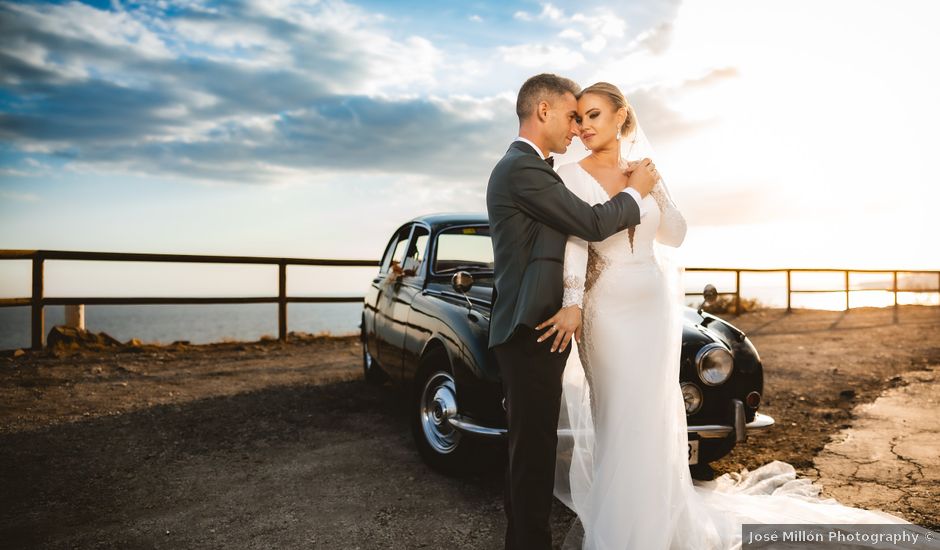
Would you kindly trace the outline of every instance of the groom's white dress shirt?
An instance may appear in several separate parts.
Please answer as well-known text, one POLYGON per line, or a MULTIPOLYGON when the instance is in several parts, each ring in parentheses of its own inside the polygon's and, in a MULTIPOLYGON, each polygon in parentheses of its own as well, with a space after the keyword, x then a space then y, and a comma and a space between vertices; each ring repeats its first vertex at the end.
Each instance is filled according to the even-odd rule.
MULTIPOLYGON (((642 198, 636 190, 630 187, 627 187, 620 191, 629 194, 634 199, 638 206, 641 218, 646 214, 646 210, 643 206, 642 202, 642 198)), ((534 143, 530 140, 518 135, 514 141, 521 141, 531 146, 539 155, 544 161, 546 158, 541 149, 534 143)))

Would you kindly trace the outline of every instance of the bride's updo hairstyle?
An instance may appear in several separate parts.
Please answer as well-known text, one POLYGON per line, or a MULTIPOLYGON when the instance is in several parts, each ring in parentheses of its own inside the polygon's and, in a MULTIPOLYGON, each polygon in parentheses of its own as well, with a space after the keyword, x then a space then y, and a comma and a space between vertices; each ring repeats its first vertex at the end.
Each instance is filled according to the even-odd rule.
POLYGON ((627 117, 621 129, 621 135, 625 136, 634 130, 636 123, 636 118, 632 107, 627 101, 625 97, 618 87, 607 82, 598 82, 580 91, 582 92, 576 96, 579 98, 584 95, 590 93, 606 97, 614 107, 616 111, 624 107, 627 111, 627 117))

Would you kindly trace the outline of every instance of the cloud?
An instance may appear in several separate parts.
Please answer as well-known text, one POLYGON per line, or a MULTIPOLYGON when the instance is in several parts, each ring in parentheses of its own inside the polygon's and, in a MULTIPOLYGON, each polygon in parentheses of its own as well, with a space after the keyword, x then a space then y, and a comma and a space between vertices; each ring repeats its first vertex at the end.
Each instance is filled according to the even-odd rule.
POLYGON ((654 27, 643 32, 634 40, 634 47, 645 49, 656 55, 661 54, 667 51, 670 45, 673 34, 673 21, 665 21, 654 27))
MULTIPOLYGON (((39 196, 33 193, 24 193, 6 190, 0 190, 0 196, 4 199, 22 202, 37 202, 41 199, 39 196)), ((0 174, 4 174, 7 170, 0 170, 0 174)))
POLYGON ((39 152, 68 160, 66 169, 87 172, 99 170, 180 177, 211 181, 259 183, 316 178, 335 171, 358 170, 479 178, 494 145, 498 152, 514 133, 513 103, 500 95, 476 100, 413 94, 414 90, 433 85, 443 56, 430 41, 417 35, 394 39, 379 26, 384 18, 337 0, 318 2, 241 2, 207 6, 194 2, 142 6, 135 10, 101 10, 78 3, 52 5, 0 3, 0 73, 8 94, 0 97, 0 138, 23 153, 39 152))
MULTIPOLYGON (((0 167, 0 176, 11 178, 30 178, 47 177, 54 174, 54 168, 49 165, 31 157, 21 157, 17 167, 16 163, 12 163, 8 166, 0 167)), ((0 148, 0 156, 7 156, 9 152, 0 148)))
POLYGON ((520 45, 499 48, 502 60, 505 62, 528 68, 550 68, 554 70, 565 70, 577 67, 585 62, 585 58, 581 53, 562 46, 541 44, 524 44, 520 45))
POLYGON ((691 89, 711 86, 726 80, 738 78, 740 75, 740 70, 736 67, 730 66, 716 68, 708 72, 703 76, 688 79, 681 84, 681 88, 691 89))
POLYGON ((711 70, 704 75, 690 78, 674 83, 665 83, 649 86, 642 86, 631 89, 624 89, 624 94, 636 113, 645 132, 654 143, 664 143, 701 131, 717 121, 704 118, 690 118, 670 106, 673 101, 680 98, 691 90, 712 86, 720 82, 738 77, 740 73, 733 66, 711 70))
POLYGON ((541 12, 535 15, 525 12, 517 12, 514 18, 529 22, 537 21, 543 24, 558 27, 563 29, 559 34, 560 38, 576 42, 584 51, 594 54, 601 52, 611 41, 623 39, 626 34, 627 26, 626 21, 611 10, 604 7, 599 7, 588 13, 578 12, 569 15, 563 10, 550 3, 543 3, 541 12))
POLYGON ((545 19, 553 21, 561 21, 564 17, 564 13, 559 9, 551 4, 547 3, 543 5, 542 11, 539 15, 539 19, 545 19))
POLYGON ((168 59, 172 56, 165 43, 156 34, 126 13, 100 10, 76 2, 60 5, 22 5, 0 2, 0 80, 6 86, 17 87, 40 83, 52 84, 93 78, 96 74, 114 76, 124 60, 149 61, 168 59))
POLYGON ((80 152, 71 162, 73 169, 81 171, 101 170, 143 174, 157 173, 187 179, 210 181, 255 183, 286 182, 313 182, 345 172, 364 174, 420 174, 453 180, 482 182, 514 131, 513 102, 504 97, 475 100, 467 98, 441 98, 389 100, 364 96, 333 96, 320 99, 306 107, 271 116, 232 118, 213 127, 203 140, 195 141, 167 140, 126 144, 114 139, 80 152))
MULTIPOLYGON (((453 89, 468 89, 486 75, 516 75, 519 69, 582 70, 589 66, 584 52, 602 47, 599 39, 621 39, 627 27, 624 19, 602 8, 573 13, 545 3, 537 14, 517 13, 515 19, 552 26, 564 38, 556 44, 493 45, 471 58, 443 54, 428 38, 387 30, 387 18, 339 0, 275 2, 251 1, 212 4, 193 1, 137 4, 109 10, 78 4, 0 4, 0 76, 8 92, 0 98, 0 139, 22 154, 57 156, 62 170, 86 173, 106 172, 166 176, 208 182, 275 183, 325 180, 338 174, 357 172, 413 175, 420 182, 436 178, 480 182, 515 132, 514 97, 497 86, 472 97, 430 91, 441 81, 472 80, 453 89)), ((651 118, 651 132, 682 129, 682 120, 656 97, 661 90, 638 90, 635 100, 651 118)))

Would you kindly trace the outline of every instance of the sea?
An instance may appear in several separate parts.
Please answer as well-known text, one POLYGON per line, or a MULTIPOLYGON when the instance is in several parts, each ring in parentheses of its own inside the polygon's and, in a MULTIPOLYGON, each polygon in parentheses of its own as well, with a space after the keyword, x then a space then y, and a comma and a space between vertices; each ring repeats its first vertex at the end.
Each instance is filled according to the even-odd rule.
MULTIPOLYGON (((136 338, 146 343, 167 344, 177 340, 185 340, 195 344, 229 341, 255 341, 263 337, 277 337, 277 303, 265 304, 217 304, 85 305, 85 328, 94 332, 104 332, 123 342, 136 338)), ((293 303, 288 305, 288 331, 342 335, 358 334, 362 303, 335 303, 319 304, 293 303)), ((761 307, 786 307, 785 277, 779 274, 762 274, 744 273, 741 282, 742 297, 756 299, 761 307)), ((30 308, 26 306, 0 307, 0 349, 6 350, 29 347, 30 308)), ((701 291, 706 283, 714 284, 721 293, 734 290, 734 273, 685 273, 687 304, 696 308, 701 302, 701 291)), ((893 293, 874 289, 891 285, 882 280, 853 282, 850 300, 851 307, 883 307, 894 304, 893 293)), ((793 294, 792 307, 799 308, 842 310, 845 306, 845 292, 793 294)), ((840 273, 828 280, 817 277, 800 282, 794 273, 793 288, 835 289, 845 284, 840 273)), ((939 305, 940 295, 936 292, 901 292, 898 299, 901 304, 939 305)), ((53 326, 64 323, 64 306, 47 306, 44 322, 46 335, 53 326)))
MULTIPOLYGON (((277 303, 266 304, 167 304, 145 305, 85 305, 85 329, 95 332, 103 332, 123 342, 135 337, 146 343, 167 344, 177 340, 188 340, 192 345, 228 341, 255 341, 264 336, 278 337, 277 303)), ((358 334, 362 310, 362 303, 332 303, 320 304, 292 303, 288 305, 287 325, 288 331, 342 335, 358 334)), ((30 307, 0 307, 0 349, 5 350, 28 347, 30 343, 30 307)), ((45 333, 65 321, 65 306, 46 306, 44 316, 45 333)))

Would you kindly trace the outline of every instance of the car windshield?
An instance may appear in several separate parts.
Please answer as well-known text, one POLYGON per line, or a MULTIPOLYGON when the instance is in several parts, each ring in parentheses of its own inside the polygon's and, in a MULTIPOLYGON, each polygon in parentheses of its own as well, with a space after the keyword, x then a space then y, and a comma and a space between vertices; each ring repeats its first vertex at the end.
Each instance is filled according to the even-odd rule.
POLYGON ((438 274, 452 273, 460 270, 475 271, 493 271, 494 267, 493 253, 489 228, 485 226, 451 228, 441 232, 438 236, 433 271, 438 274))

